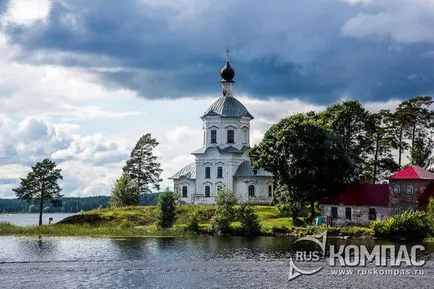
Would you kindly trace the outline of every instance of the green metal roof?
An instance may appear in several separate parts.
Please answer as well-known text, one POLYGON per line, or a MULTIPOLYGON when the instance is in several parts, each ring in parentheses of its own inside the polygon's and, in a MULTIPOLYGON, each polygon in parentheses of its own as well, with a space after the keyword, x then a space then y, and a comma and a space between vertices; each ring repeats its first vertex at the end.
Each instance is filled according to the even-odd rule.
POLYGON ((215 102, 209 107, 202 117, 213 115, 218 115, 224 117, 241 117, 245 116, 249 117, 253 119, 253 117, 244 106, 244 105, 235 98, 231 96, 222 96, 215 102))
POLYGON ((168 179, 178 179, 182 177, 184 177, 188 179, 196 179, 196 164, 194 163, 192 163, 183 168, 174 175, 168 179))

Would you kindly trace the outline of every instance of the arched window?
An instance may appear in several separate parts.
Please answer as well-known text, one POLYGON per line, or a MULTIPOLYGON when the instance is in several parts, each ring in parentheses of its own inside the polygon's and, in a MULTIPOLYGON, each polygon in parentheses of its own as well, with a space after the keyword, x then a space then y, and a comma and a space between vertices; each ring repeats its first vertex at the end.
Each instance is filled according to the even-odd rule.
POLYGON ((268 188, 268 196, 271 197, 272 197, 272 185, 269 185, 268 188))
POLYGON ((234 135, 234 130, 227 130, 227 143, 232 144, 235 142, 234 135))
POLYGON ((394 188, 394 193, 400 193, 400 189, 401 189, 400 185, 395 185, 394 188))
POLYGON ((253 185, 249 185, 248 189, 248 193, 249 197, 255 197, 255 186, 253 185))
POLYGON ((217 143, 217 131, 215 130, 211 130, 211 143, 213 144, 217 143))
POLYGON ((187 186, 183 186, 182 189, 182 197, 184 198, 188 197, 188 190, 187 186))
POLYGON ((408 185, 407 188, 407 194, 412 195, 414 194, 414 186, 412 185, 408 185))

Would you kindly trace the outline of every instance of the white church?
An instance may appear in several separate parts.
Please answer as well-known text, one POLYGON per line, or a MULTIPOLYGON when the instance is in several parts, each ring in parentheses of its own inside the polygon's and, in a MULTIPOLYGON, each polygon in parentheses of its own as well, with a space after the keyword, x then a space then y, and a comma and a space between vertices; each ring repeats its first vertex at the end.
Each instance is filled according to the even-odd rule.
POLYGON ((273 196, 273 175, 265 170, 253 170, 246 151, 250 146, 250 122, 253 118, 246 108, 233 95, 233 88, 235 72, 227 59, 225 66, 220 71, 221 76, 222 96, 208 108, 202 116, 204 134, 203 147, 191 153, 195 156, 195 162, 187 165, 170 178, 174 180, 174 191, 183 203, 194 204, 214 204, 214 196, 223 185, 235 193, 239 202, 246 202, 261 204, 268 204, 272 202, 273 196))

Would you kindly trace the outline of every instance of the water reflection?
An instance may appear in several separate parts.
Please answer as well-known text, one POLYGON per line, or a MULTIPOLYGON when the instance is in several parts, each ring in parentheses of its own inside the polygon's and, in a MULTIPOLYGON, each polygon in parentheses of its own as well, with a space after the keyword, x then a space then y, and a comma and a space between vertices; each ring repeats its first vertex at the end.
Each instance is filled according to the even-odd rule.
MULTIPOLYGON (((6 236, 0 238, 0 288, 96 288, 224 288, 228 287, 245 288, 253 287, 260 288, 277 288, 286 287, 288 270, 288 252, 290 252, 292 239, 265 237, 251 239, 238 237, 220 237, 203 236, 192 238, 135 238, 121 239, 81 237, 18 237, 6 236)), ((383 288, 379 284, 413 288, 415 279, 381 277, 382 279, 369 278, 339 279, 329 276, 325 270, 317 275, 295 281, 291 287, 310 288, 357 288, 361 284, 374 288, 383 288)), ((427 274, 417 279, 418 288, 431 288, 434 269, 431 261, 426 267, 427 274)), ((345 240, 335 239, 328 242, 336 244, 356 244, 355 240, 345 240)), ((385 242, 370 240, 361 242, 369 247, 385 242)), ((434 248, 433 244, 427 244, 427 250, 433 252, 434 248)))

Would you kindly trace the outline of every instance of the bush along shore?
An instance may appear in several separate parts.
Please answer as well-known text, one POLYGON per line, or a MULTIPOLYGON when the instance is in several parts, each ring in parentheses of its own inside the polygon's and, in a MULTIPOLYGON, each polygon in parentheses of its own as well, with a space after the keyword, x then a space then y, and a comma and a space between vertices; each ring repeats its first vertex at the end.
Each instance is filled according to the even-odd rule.
MULTIPOLYGON (((173 225, 169 228, 162 228, 157 225, 160 208, 156 206, 140 206, 93 210, 68 217, 53 225, 33 226, 18 226, 7 223, 0 223, 0 235, 41 235, 64 236, 99 236, 122 237, 173 237, 217 234, 213 227, 213 219, 216 214, 217 206, 182 205, 176 207, 175 220, 173 225)), ((233 214, 244 215, 237 217, 235 222, 230 222, 229 227, 225 229, 224 235, 263 236, 282 236, 297 237, 318 234, 327 230, 327 236, 341 238, 377 238, 398 240, 419 240, 424 239, 430 242, 434 241, 432 231, 432 222, 427 213, 418 212, 410 213, 406 212, 399 216, 383 221, 374 221, 370 227, 353 226, 337 227, 313 226, 294 226, 290 217, 281 216, 276 206, 242 206, 235 205, 233 214), (245 231, 246 225, 252 231, 245 231)))

